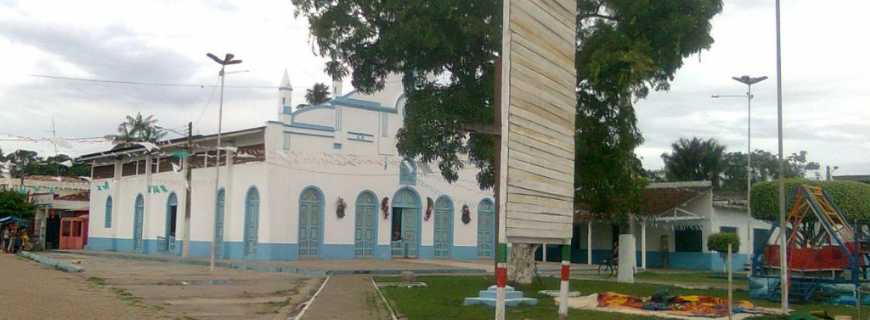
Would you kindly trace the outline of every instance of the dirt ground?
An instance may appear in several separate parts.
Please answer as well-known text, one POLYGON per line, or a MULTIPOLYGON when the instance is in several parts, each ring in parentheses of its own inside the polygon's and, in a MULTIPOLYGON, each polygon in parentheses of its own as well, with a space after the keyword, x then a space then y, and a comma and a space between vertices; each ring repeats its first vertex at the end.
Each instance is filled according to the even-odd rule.
MULTIPOLYGON (((70 282, 91 290, 103 292, 130 309, 147 314, 147 318, 195 319, 286 319, 297 312, 321 284, 323 279, 303 277, 285 273, 253 272, 219 268, 213 274, 207 267, 163 262, 119 259, 72 254, 51 253, 43 255, 81 265, 86 270, 79 274, 67 274, 57 271, 45 270, 71 278, 70 282)), ((122 316, 105 319, 137 318, 122 316)))
POLYGON ((131 305, 119 299, 115 293, 108 289, 94 286, 88 283, 79 275, 66 273, 43 267, 39 264, 10 254, 0 254, 0 319, 94 319, 98 320, 131 319, 158 319, 162 317, 151 310, 131 305))

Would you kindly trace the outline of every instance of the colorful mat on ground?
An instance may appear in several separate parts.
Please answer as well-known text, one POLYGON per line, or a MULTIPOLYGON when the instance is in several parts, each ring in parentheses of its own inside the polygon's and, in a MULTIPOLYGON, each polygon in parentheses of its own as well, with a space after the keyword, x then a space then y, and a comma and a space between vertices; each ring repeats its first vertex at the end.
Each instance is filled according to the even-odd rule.
MULTIPOLYGON (((674 296, 658 295, 651 297, 640 297, 610 292, 604 292, 598 294, 597 302, 599 307, 618 307, 629 308, 653 311, 669 311, 667 313, 691 316, 702 317, 722 317, 728 315, 727 299, 709 296, 693 295, 674 296)), ((739 312, 743 310, 751 309, 755 306, 750 302, 745 300, 735 301, 734 311, 739 312)))

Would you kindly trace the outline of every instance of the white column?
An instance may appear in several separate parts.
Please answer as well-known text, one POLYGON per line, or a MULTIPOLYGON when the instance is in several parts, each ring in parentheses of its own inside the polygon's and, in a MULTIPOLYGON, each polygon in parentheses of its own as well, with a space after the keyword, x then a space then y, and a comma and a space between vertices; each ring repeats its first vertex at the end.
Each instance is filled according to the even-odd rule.
MULTIPOLYGON (((143 253, 147 253, 146 246, 146 240, 149 235, 149 230, 148 226, 152 217, 151 218, 152 196, 151 188, 152 182, 152 174, 151 165, 152 159, 150 155, 145 155, 146 177, 146 188, 143 219, 143 222, 142 229, 143 227, 142 244, 141 250, 142 248, 143 253)), ((139 162, 137 160, 137 165, 139 162)))
POLYGON ((545 262, 547 261, 547 245, 545 242, 542 247, 542 261, 545 262))
POLYGON ((587 224, 587 265, 592 265, 592 221, 590 220, 587 224))
POLYGON ((647 268, 647 261, 646 238, 646 225, 645 220, 642 220, 641 223, 641 269, 646 270, 647 268))

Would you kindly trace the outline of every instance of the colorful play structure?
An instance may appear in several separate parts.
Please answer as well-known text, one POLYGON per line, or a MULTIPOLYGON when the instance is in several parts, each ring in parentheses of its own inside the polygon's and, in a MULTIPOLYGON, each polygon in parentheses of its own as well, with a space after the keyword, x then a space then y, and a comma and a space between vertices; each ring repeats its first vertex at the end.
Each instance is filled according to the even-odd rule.
POLYGON ((868 225, 856 222, 850 223, 825 190, 818 186, 800 185, 791 196, 792 201, 787 214, 785 228, 781 228, 775 223, 771 229, 766 247, 752 257, 752 272, 750 278, 750 297, 757 298, 780 299, 780 292, 785 287, 788 293, 790 301, 801 302, 820 300, 840 304, 854 304, 861 299, 866 304, 870 304, 870 299, 862 299, 862 286, 869 283, 867 268, 870 257, 870 238, 868 225), (788 282, 783 286, 780 282, 780 237, 784 229, 787 240, 788 282))

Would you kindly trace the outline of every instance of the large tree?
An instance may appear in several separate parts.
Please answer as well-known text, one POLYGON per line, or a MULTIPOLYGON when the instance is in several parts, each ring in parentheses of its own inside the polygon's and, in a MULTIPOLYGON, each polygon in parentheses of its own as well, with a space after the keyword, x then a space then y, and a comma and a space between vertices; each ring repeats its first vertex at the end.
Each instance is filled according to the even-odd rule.
POLYGON ((127 146, 134 142, 156 142, 165 136, 167 133, 158 126, 158 121, 153 115, 143 116, 140 112, 135 115, 130 115, 126 116, 124 121, 118 125, 117 134, 106 136, 114 143, 116 148, 127 146))
POLYGON ((330 93, 329 88, 326 84, 320 83, 315 83, 311 89, 307 89, 305 96, 305 98, 309 105, 318 105, 324 103, 330 99, 330 93))
MULTIPOLYGON (((458 180, 458 171, 465 166, 463 156, 480 169, 477 178, 481 188, 491 188, 495 182, 496 137, 474 129, 493 123, 495 66, 501 45, 502 2, 497 0, 292 0, 298 14, 306 17, 319 54, 330 59, 325 70, 336 79, 350 75, 352 84, 363 93, 383 89, 387 76, 394 74, 402 75, 406 98, 404 127, 398 133, 398 148, 402 155, 436 163, 447 181, 458 180)), ((619 221, 636 206, 644 179, 642 169, 633 149, 642 142, 632 103, 654 90, 666 90, 685 57, 708 48, 712 44, 710 19, 722 10, 722 0, 668 0, 646 1, 622 0, 578 0, 577 5, 577 89, 576 172, 577 198, 590 205, 592 211, 619 221)))
POLYGON ((720 177, 725 169, 725 162, 723 158, 725 147, 712 138, 706 140, 696 137, 690 139, 682 138, 672 144, 672 150, 670 154, 666 153, 661 155, 664 161, 666 178, 670 181, 687 181, 706 180, 711 181, 714 189, 720 189, 720 177))

